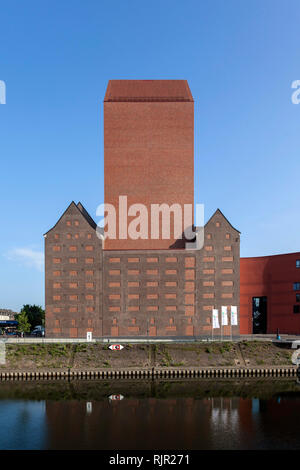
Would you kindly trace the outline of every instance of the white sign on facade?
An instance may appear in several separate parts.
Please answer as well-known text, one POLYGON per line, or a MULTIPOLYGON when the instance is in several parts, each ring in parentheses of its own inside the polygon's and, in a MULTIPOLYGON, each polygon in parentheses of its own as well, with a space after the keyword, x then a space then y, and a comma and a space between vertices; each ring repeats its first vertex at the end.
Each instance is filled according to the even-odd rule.
POLYGON ((87 332, 87 341, 90 341, 88 342, 92 341, 92 332, 87 332))
POLYGON ((212 321, 213 329, 217 329, 220 328, 219 322, 218 311, 217 309, 213 309, 212 312, 212 321))
POLYGON ((228 306, 222 306, 221 309, 221 322, 222 326, 227 326, 228 324, 227 307, 228 306))
POLYGON ((237 307, 235 306, 231 306, 231 325, 234 326, 238 325, 237 314, 237 307))

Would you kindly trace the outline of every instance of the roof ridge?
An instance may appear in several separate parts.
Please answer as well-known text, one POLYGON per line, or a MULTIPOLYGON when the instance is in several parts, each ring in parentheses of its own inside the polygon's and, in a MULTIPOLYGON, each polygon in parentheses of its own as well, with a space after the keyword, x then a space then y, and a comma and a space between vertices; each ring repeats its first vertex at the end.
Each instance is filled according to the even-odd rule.
POLYGON ((104 98, 104 102, 122 101, 131 102, 157 101, 158 102, 194 102, 187 80, 179 79, 157 79, 149 80, 127 79, 119 79, 115 80, 109 80, 104 98))
POLYGON ((78 211, 84 218, 89 225, 93 228, 96 229, 96 224, 88 213, 85 209, 81 203, 77 203, 82 205, 83 210, 80 210, 80 209, 73 199, 72 201, 65 210, 54 225, 53 226, 53 227, 49 229, 45 234, 44 232, 44 237, 52 230, 57 226, 60 221, 73 204, 78 211), (88 221, 88 216, 91 219, 89 220, 88 221))
POLYGON ((77 203, 77 207, 80 211, 87 221, 92 227, 92 228, 96 229, 97 225, 85 208, 81 202, 80 201, 77 203))
POLYGON ((241 233, 241 232, 234 227, 223 213, 218 207, 209 219, 205 224, 205 226, 209 223, 216 214, 218 211, 228 223, 236 232, 241 233))

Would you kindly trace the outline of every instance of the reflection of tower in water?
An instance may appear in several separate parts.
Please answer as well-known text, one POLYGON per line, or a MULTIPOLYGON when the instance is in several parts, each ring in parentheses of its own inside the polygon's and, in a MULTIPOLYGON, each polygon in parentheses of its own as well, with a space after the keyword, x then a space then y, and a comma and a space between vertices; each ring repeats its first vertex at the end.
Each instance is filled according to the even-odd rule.
POLYGON ((239 423, 239 414, 238 410, 239 406, 239 398, 217 397, 219 398, 211 398, 211 418, 210 420, 213 431, 215 429, 220 430, 220 427, 224 429, 230 427, 232 432, 238 431, 239 423))
POLYGON ((221 449, 245 449, 249 448, 249 444, 253 439, 256 431, 255 428, 255 424, 253 420, 254 406, 253 400, 248 398, 244 399, 240 397, 219 397, 210 399, 210 423, 211 435, 216 446, 221 449))

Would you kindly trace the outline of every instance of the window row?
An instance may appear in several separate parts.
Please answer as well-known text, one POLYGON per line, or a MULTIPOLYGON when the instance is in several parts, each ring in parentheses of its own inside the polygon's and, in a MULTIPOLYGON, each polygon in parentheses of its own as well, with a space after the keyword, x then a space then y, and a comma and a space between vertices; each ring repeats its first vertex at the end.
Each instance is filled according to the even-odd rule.
POLYGON ((70 226, 75 225, 73 226, 78 226, 80 225, 78 220, 73 220, 75 221, 69 220, 66 221, 66 226, 70 226))
MULTIPOLYGON (((70 276, 78 276, 79 272, 75 270, 72 270, 67 272, 67 274, 70 276)), ((53 275, 54 277, 58 277, 62 276, 63 272, 59 270, 55 270, 57 271, 53 271, 53 275)), ((85 273, 86 276, 94 276, 94 271, 92 270, 86 270, 85 273)))
MULTIPOLYGON (((57 319, 55 319, 54 322, 55 327, 60 327, 61 325, 61 320, 57 319)), ((93 320, 91 319, 87 319, 85 322, 86 325, 88 326, 92 326, 93 322, 93 320)), ((70 322, 72 326, 76 326, 77 320, 75 319, 71 319, 70 322)))
MULTIPOLYGON (((207 239, 211 239, 213 238, 211 233, 207 233, 206 236, 207 239)), ((225 234, 225 239, 231 239, 231 235, 228 233, 225 234)), ((220 224, 218 221, 216 224, 217 227, 220 227, 220 224), (217 225, 218 223, 219 225, 217 225)))
MULTIPOLYGON (((127 321, 136 326, 137 320, 136 318, 131 318, 131 319, 127 321)), ((174 317, 169 317, 169 324, 174 324, 175 322, 175 321, 174 317)), ((155 321, 156 319, 152 317, 149 321, 150 324, 155 324, 155 321)), ((118 319, 117 318, 113 318, 112 322, 113 324, 117 324, 118 323, 118 319)))
MULTIPOLYGON (((76 289, 80 286, 79 285, 77 282, 71 282, 66 285, 66 283, 64 284, 64 288, 69 287, 67 288, 76 289)), ((54 282, 53 284, 53 288, 56 289, 61 289, 62 287, 62 283, 58 282, 54 282)), ((86 288, 90 289, 95 287, 95 284, 92 282, 86 282, 85 285, 86 288)))
MULTIPOLYGON (((214 246, 212 245, 206 245, 205 247, 204 245, 204 250, 208 252, 212 252, 214 250, 214 246)), ((227 245, 223 247, 224 249, 224 251, 232 251, 232 247, 231 245, 227 245)))
MULTIPOLYGON (((77 301, 79 300, 79 296, 77 295, 63 295, 65 296, 59 295, 54 295, 53 298, 54 301, 59 301, 63 300, 63 297, 71 301, 77 301)), ((88 294, 84 296, 85 300, 94 300, 94 295, 90 294, 88 294)))
MULTIPOLYGON (((78 263, 78 258, 68 258, 68 262, 71 264, 75 264, 78 263)), ((62 260, 62 258, 53 258, 53 264, 61 264, 62 260)), ((85 263, 88 264, 93 264, 94 262, 94 258, 85 258, 85 263)))
MULTIPOLYGON (((127 283, 128 287, 138 287, 142 284, 138 281, 128 281, 127 283)), ((164 284, 167 287, 177 287, 178 285, 179 284, 175 281, 165 281, 164 284)), ((146 284, 147 287, 157 287, 159 286, 159 282, 157 281, 147 281, 146 284)), ((121 282, 115 281, 117 282, 109 282, 108 285, 110 288, 121 287, 121 282)))
MULTIPOLYGON (((185 304, 194 304, 195 298, 194 294, 186 294, 185 297, 185 304)), ((175 293, 166 293, 162 295, 165 299, 177 299, 177 294, 175 293)), ((109 294, 108 297, 111 300, 120 300, 121 298, 121 294, 109 294)), ((159 298, 159 294, 146 294, 146 298, 150 300, 153 299, 157 299, 159 298)), ((134 299, 139 299, 141 295, 137 294, 128 294, 127 297, 129 300, 134 299)))
MULTIPOLYGON (((195 258, 193 257, 185 257, 185 266, 188 267, 195 267, 195 258)), ((127 260, 128 263, 138 263, 142 260, 138 257, 128 257, 127 260)), ((175 257, 167 257, 163 260, 167 263, 177 263, 178 259, 175 257)), ((149 263, 158 263, 160 258, 156 257, 149 257, 151 258, 146 258, 146 262, 149 263)), ((109 263, 113 264, 114 263, 119 264, 121 261, 120 257, 112 257, 114 258, 109 258, 109 263)))
MULTIPOLYGON (((63 313, 67 311, 71 313, 77 313, 80 309, 77 307, 79 306, 73 306, 65 308, 57 307, 53 308, 53 313, 63 313)), ((87 306, 89 307, 85 307, 85 312, 88 313, 95 312, 95 307, 91 306, 87 306)))
MULTIPOLYGON (((134 306, 127 306, 126 310, 129 312, 138 312, 141 310, 139 309, 145 310, 148 312, 155 312, 162 311, 162 310, 167 312, 172 311, 177 311, 177 306, 168 306, 160 307, 156 305, 155 306, 151 306, 141 307, 138 305, 134 306)), ((184 306, 185 315, 188 316, 193 316, 195 313, 195 307, 191 305, 192 306, 184 306)), ((120 312, 124 310, 119 306, 110 306, 108 307, 110 312, 120 312)))
MULTIPOLYGON (((78 233, 73 234, 67 233, 66 235, 67 239, 78 239, 80 238, 80 234, 78 233)), ((59 234, 54 234, 54 239, 58 240, 61 239, 61 235, 59 234)), ((85 235, 87 239, 92 239, 92 234, 89 233, 85 235)), ((81 237, 83 237, 83 235, 81 232, 81 237)), ((63 236, 64 238, 64 235, 63 236)))
MULTIPOLYGON (((203 262, 207 263, 211 262, 215 262, 215 256, 204 256, 203 258, 203 262)), ((221 259, 222 262, 232 262, 234 261, 234 257, 232 256, 223 256, 221 259)))
MULTIPOLYGON (((62 246, 60 245, 54 245, 52 248, 53 251, 56 252, 60 252, 62 250, 62 246)), ((78 246, 76 245, 70 245, 68 248, 69 251, 74 252, 78 250, 78 246)), ((85 251, 94 251, 94 249, 93 245, 87 245, 83 248, 85 248, 85 251)))
MULTIPOLYGON (((149 287, 158 287, 162 285, 163 284, 161 282, 155 281, 146 281, 146 286, 149 287)), ((178 285, 177 281, 164 281, 163 285, 167 287, 178 287, 178 285)), ((225 281, 221 281, 221 285, 224 287, 232 287, 235 283, 231 280, 227 280, 225 281)), ((127 284, 128 287, 140 287, 141 285, 142 284, 138 281, 128 281, 127 284)), ((110 282, 108 283, 108 287, 113 288, 117 288, 121 287, 121 282, 117 281, 115 282, 110 282)), ((205 287, 212 287, 215 285, 214 281, 202 281, 202 285, 205 287)), ((190 285, 188 282, 186 284, 190 285)), ((193 282, 190 284, 194 284, 193 282)))
MULTIPOLYGON (((185 270, 185 279, 189 279, 194 280, 195 278, 195 270, 191 269, 189 270, 185 270)), ((166 275, 177 275, 178 271, 175 269, 169 269, 164 271, 165 276, 166 275)), ((121 275, 121 270, 115 269, 113 270, 109 270, 109 275, 112 276, 117 276, 121 275)), ((146 274, 149 275, 158 275, 160 271, 157 269, 148 269, 150 270, 146 270, 146 274)), ((127 275, 140 275, 142 271, 138 270, 130 270, 131 269, 127 270, 127 275)))

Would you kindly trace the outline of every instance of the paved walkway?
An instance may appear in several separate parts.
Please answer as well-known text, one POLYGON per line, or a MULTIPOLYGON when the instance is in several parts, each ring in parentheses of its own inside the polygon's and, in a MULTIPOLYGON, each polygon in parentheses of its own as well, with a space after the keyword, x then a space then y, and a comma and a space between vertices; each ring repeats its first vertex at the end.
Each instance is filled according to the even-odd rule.
MULTIPOLYGON (((211 336, 193 337, 115 337, 117 338, 109 337, 104 337, 98 338, 94 337, 91 341, 84 338, 63 338, 33 337, 29 336, 24 338, 14 337, 7 337, 3 340, 0 339, 0 344, 3 342, 19 344, 26 343, 42 343, 85 343, 89 342, 93 343, 97 342, 101 343, 120 344, 130 343, 134 344, 139 343, 191 343, 203 341, 206 342, 211 342, 212 340, 211 336)), ((253 340, 270 342, 276 340, 277 336, 276 334, 266 334, 264 335, 242 335, 235 337, 226 337, 214 336, 213 340, 218 342, 223 341, 230 341, 239 342, 245 340, 249 341, 253 340)), ((287 342, 291 342, 299 339, 299 335, 280 335, 282 343, 287 342)))

